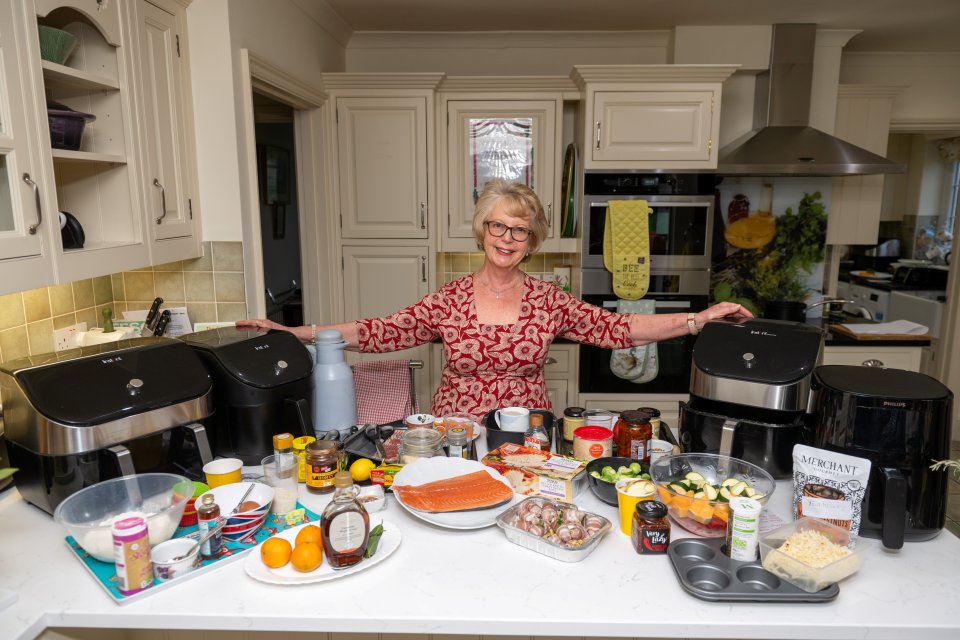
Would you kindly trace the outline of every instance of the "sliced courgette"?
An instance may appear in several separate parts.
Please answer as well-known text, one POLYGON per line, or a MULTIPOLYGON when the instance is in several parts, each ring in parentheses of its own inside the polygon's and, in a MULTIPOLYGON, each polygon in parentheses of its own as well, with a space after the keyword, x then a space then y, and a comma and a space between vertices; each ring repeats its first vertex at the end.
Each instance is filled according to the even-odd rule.
POLYGON ((743 494, 747 487, 746 483, 742 481, 738 481, 737 484, 729 486, 730 492, 733 496, 739 496, 743 494))
POLYGON ((684 476, 689 483, 698 487, 705 483, 705 478, 700 474, 696 472, 689 472, 684 476))
POLYGON ((728 486, 722 486, 719 492, 719 499, 722 501, 727 502, 733 497, 728 486))
POLYGON ((727 478, 721 483, 721 487, 728 487, 732 485, 736 484, 740 482, 738 479, 734 478, 727 478))
POLYGON ((718 499, 719 491, 714 487, 708 484, 703 487, 703 491, 704 495, 707 499, 712 501, 718 499))
POLYGON ((743 493, 746 497, 751 497, 751 498, 755 497, 756 491, 756 490, 749 486, 747 486, 743 493))
POLYGON ((672 483, 668 486, 671 490, 681 495, 686 495, 687 489, 686 487, 679 483, 672 483))

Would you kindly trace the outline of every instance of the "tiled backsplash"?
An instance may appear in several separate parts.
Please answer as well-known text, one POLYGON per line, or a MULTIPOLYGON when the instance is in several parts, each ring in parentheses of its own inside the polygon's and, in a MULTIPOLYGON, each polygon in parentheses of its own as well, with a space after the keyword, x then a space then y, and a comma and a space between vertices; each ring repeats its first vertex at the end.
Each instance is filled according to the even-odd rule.
POLYGON ((86 321, 88 328, 102 326, 102 310, 110 307, 115 318, 121 319, 124 311, 148 309, 155 297, 164 298, 163 308, 186 306, 191 322, 233 321, 246 317, 242 246, 241 242, 203 242, 203 257, 49 287, 0 296, 0 361, 54 351, 53 331, 86 321))
MULTIPOLYGON (((443 253, 438 255, 438 278, 441 284, 449 282, 475 271, 483 265, 484 255, 481 251, 469 253, 443 253)), ((579 278, 575 275, 579 267, 579 254, 543 253, 531 256, 527 262, 521 263, 521 269, 533 276, 548 280, 552 278, 554 266, 566 265, 571 266, 574 274, 573 281, 574 286, 577 290, 579 278)))

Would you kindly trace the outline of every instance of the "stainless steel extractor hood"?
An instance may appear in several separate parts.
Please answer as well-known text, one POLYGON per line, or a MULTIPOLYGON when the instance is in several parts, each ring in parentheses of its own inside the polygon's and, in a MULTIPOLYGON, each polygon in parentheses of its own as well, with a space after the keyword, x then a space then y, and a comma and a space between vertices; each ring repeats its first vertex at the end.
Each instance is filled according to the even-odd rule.
POLYGON ((754 130, 720 149, 717 173, 727 175, 777 176, 788 175, 835 176, 904 173, 906 167, 809 126, 810 105, 816 32, 815 24, 774 24, 770 69, 757 77, 754 123, 754 130))

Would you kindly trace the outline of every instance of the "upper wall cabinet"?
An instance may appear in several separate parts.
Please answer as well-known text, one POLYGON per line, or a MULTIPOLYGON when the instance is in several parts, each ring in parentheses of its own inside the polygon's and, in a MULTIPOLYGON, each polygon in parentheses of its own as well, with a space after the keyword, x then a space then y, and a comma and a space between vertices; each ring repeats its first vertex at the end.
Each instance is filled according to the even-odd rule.
POLYGON ((0 83, 3 89, 0 93, 0 294, 18 290, 20 282, 27 288, 41 286, 54 280, 50 240, 45 228, 52 223, 49 216, 44 220, 40 186, 42 166, 36 143, 36 108, 31 99, 33 91, 29 74, 22 73, 27 67, 25 34, 14 26, 23 22, 24 3, 14 0, 3 0, 0 4, 0 83))
POLYGON ((195 257, 199 255, 199 238, 195 231, 194 198, 196 194, 192 119, 189 104, 188 60, 186 22, 183 7, 177 2, 170 0, 141 0, 137 3, 136 26, 139 46, 136 64, 141 100, 138 110, 138 126, 142 133, 141 188, 155 263, 195 257))
POLYGON ((559 89, 535 91, 536 79, 499 87, 488 83, 497 79, 451 78, 441 88, 439 113, 440 149, 444 156, 441 163, 441 226, 445 229, 439 240, 443 251, 477 251, 472 222, 476 202, 486 183, 495 178, 521 182, 531 187, 540 197, 550 227, 541 250, 556 251, 559 245, 560 151, 562 143, 563 95, 559 89), (482 92, 474 86, 483 83, 482 92), (524 89, 511 91, 513 85, 524 89))
POLYGON ((736 65, 591 65, 575 67, 571 76, 582 92, 584 168, 588 170, 654 170, 713 169, 717 167, 721 92, 722 82, 734 72, 736 65))
POLYGON ((429 237, 428 148, 431 137, 428 130, 430 100, 426 97, 398 97, 336 97, 336 105, 340 211, 343 238, 425 238, 429 237))

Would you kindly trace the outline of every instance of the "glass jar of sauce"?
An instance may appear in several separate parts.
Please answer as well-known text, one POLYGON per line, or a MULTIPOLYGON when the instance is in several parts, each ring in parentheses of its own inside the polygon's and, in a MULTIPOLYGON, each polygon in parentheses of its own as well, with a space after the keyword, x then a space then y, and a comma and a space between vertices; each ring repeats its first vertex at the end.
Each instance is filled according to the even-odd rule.
POLYGON ((438 431, 432 428, 421 428, 408 428, 403 435, 400 444, 400 464, 408 464, 419 459, 428 458, 439 455, 442 448, 443 435, 438 431))
POLYGON ((640 410, 628 410, 621 413, 615 429, 617 444, 617 452, 619 456, 628 457, 649 464, 649 442, 652 438, 652 428, 648 414, 640 410))
POLYGON ((663 554, 667 552, 670 539, 670 526, 667 516, 667 508, 661 501, 650 501, 638 502, 633 517, 631 540, 635 550, 639 554, 663 554))
POLYGON ((652 430, 652 439, 659 439, 661 416, 661 412, 659 409, 652 407, 641 407, 639 410, 648 414, 652 430))
POLYGON ((305 483, 309 492, 324 494, 333 492, 335 475, 340 469, 340 452, 335 441, 319 440, 305 446, 305 483))
POLYGON ((586 425, 584 414, 586 409, 579 407, 569 407, 564 410, 563 419, 563 439, 567 441, 572 441, 574 432, 581 427, 586 425))
POLYGON ((573 448, 573 456, 579 460, 587 462, 597 458, 612 456, 613 433, 610 429, 598 426, 584 426, 574 431, 573 448))

